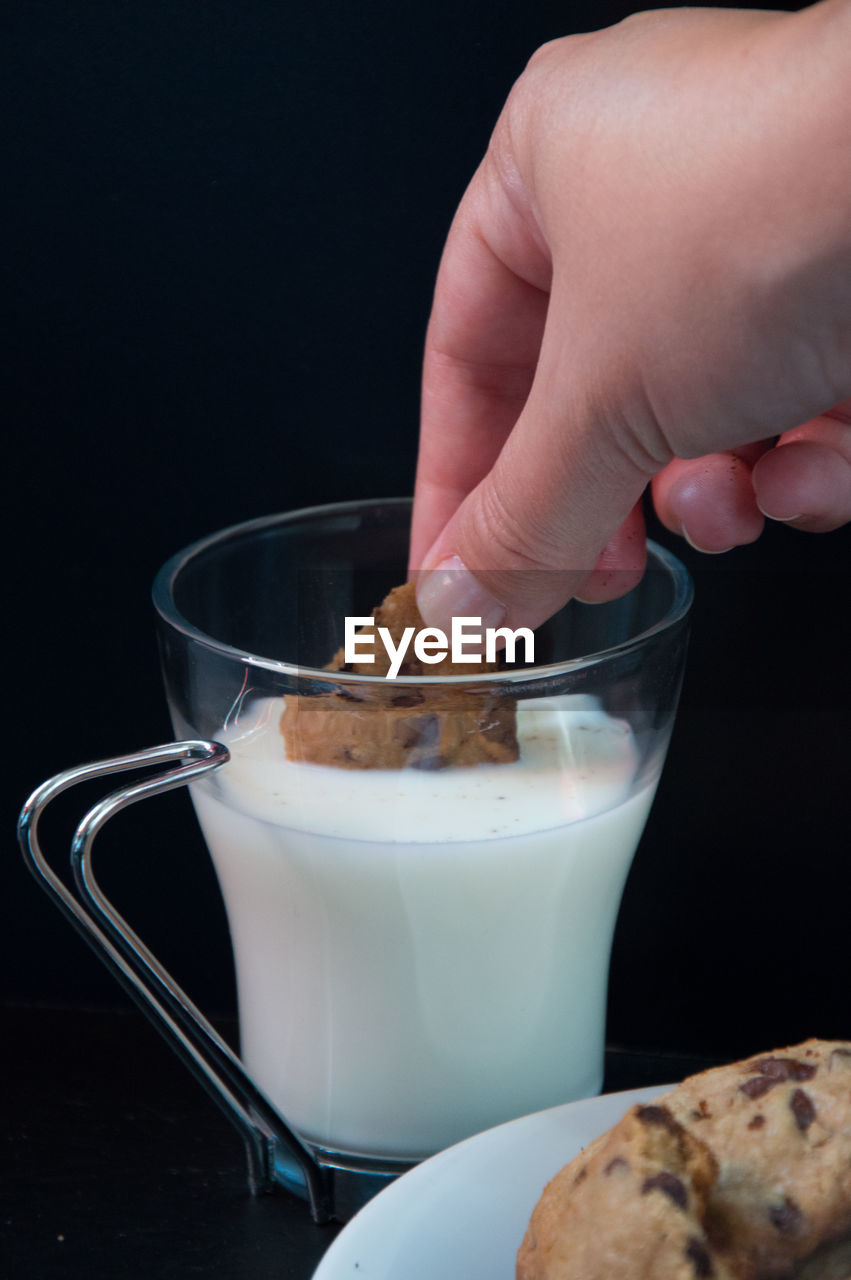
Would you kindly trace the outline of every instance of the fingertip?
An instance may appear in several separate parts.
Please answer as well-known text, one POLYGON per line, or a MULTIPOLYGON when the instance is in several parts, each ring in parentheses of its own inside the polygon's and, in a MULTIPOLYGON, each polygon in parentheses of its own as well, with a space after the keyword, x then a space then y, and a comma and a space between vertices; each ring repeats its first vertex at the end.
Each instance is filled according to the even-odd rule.
POLYGON ((786 524, 807 532, 830 532, 851 520, 851 464, 835 449, 816 440, 798 439, 780 445, 764 456, 754 470, 753 481, 756 500, 763 515, 773 521, 786 524))
POLYGON ((729 545, 712 547, 705 545, 698 541, 697 536, 692 534, 684 525, 680 530, 681 535, 689 546, 694 550, 705 555, 722 555, 734 549, 737 544, 733 541, 729 545))
POLYGON ((469 571, 459 555, 453 554, 444 558, 432 568, 424 570, 418 575, 416 590, 417 606, 427 626, 439 628, 448 633, 454 617, 474 617, 479 619, 483 628, 498 627, 505 621, 507 606, 495 597, 475 575, 469 571))
POLYGON ((668 529, 684 537, 693 548, 706 554, 722 554, 737 546, 752 543, 759 537, 764 527, 764 517, 757 505, 752 482, 751 468, 746 460, 731 454, 718 454, 692 460, 676 459, 655 478, 653 486, 654 503, 660 518, 668 529))

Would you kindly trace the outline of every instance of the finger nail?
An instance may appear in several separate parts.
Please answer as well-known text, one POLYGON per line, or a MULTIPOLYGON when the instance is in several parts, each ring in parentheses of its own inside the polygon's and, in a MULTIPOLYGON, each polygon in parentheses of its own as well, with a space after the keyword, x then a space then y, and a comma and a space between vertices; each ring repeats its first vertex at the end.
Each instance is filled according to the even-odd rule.
POLYGON ((460 557, 454 555, 444 560, 432 570, 424 571, 419 575, 417 589, 417 603, 424 621, 430 626, 439 627, 448 633, 451 627, 451 618, 460 616, 480 618, 483 628, 500 626, 506 615, 506 607, 490 594, 466 567, 460 557))
POLYGON ((682 529, 682 535, 688 544, 695 550, 703 554, 710 555, 715 555, 724 554, 733 549, 735 544, 726 547, 715 549, 709 549, 701 545, 692 538, 687 530, 684 526, 682 529))
POLYGON ((784 516, 771 513, 766 510, 758 504, 760 512, 766 518, 779 523, 792 523, 800 520, 804 518, 805 513, 798 513, 791 515, 784 516))

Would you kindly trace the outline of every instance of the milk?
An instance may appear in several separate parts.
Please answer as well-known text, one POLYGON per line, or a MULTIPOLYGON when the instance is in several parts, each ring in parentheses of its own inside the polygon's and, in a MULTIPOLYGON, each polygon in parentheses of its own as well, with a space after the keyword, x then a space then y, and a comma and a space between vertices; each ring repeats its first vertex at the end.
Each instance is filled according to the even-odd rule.
POLYGON ((229 919, 237 971, 242 1057, 253 1079, 302 1138, 321 1148, 399 1161, 417 1160, 484 1128, 528 1112, 595 1092, 600 1087, 608 957, 623 883, 652 801, 656 780, 634 789, 638 755, 629 726, 600 712, 593 699, 575 696, 535 700, 518 705, 518 762, 434 771, 347 770, 286 760, 279 724, 283 701, 265 699, 219 736, 233 754, 229 764, 193 789, 195 805, 220 881, 229 919))

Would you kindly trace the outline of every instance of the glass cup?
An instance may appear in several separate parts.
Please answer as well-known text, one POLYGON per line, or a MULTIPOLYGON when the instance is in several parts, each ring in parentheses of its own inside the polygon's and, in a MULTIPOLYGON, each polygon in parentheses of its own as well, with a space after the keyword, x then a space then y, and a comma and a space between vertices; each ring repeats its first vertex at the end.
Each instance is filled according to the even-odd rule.
POLYGON ((621 891, 656 789, 671 732, 684 664, 692 583, 681 563, 653 544, 645 577, 626 597, 600 606, 573 601, 536 633, 534 665, 516 660, 495 672, 445 677, 403 674, 394 680, 327 667, 343 640, 345 618, 364 617, 405 574, 411 502, 396 500, 320 507, 252 521, 205 538, 169 560, 155 580, 154 597, 166 690, 178 743, 66 772, 37 790, 21 816, 22 845, 35 875, 161 1028, 244 1133, 254 1189, 280 1184, 308 1193, 316 1219, 345 1215, 385 1179, 458 1140, 516 1116, 596 1093, 602 1082, 608 962, 621 891), (236 965, 241 1053, 235 1056, 102 893, 92 867, 92 840, 111 813, 139 799, 187 783, 223 891, 236 965), (38 817, 54 795, 84 778, 162 762, 166 771, 114 793, 83 819, 72 846, 73 893, 49 867, 37 839, 38 817), (454 764, 461 741, 471 746, 474 763, 454 764), (373 748, 391 741, 390 762, 373 748))

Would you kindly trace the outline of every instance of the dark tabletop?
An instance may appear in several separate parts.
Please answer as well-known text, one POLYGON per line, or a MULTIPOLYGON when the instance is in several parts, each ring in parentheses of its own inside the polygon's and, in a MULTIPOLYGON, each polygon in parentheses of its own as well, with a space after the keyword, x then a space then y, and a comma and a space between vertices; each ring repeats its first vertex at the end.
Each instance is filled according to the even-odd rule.
MULTIPOLYGON (((152 1028, 138 1013, 7 1006, 2 1010, 4 1086, 2 1090, 4 1166, 0 1180, 0 1275, 28 1280, 137 1280, 214 1276, 236 1280, 308 1280, 339 1227, 313 1225, 305 1204, 283 1193, 253 1199, 247 1189, 241 1139, 152 1028)), ((671 1081, 707 1064, 694 1058, 609 1050, 605 1088, 614 1090, 671 1081)))

